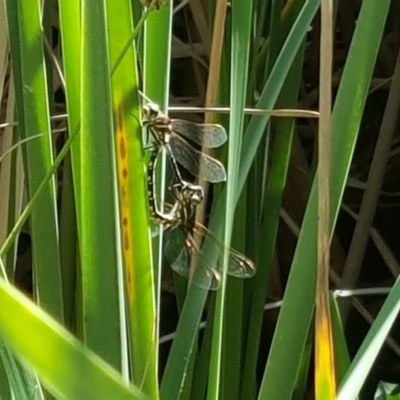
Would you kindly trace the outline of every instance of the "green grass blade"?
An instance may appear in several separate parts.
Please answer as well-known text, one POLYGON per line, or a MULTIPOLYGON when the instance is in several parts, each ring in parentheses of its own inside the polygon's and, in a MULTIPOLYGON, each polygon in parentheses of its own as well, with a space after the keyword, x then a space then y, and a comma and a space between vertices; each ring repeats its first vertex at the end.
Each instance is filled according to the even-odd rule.
MULTIPOLYGON (((75 324, 75 317, 74 308, 76 304, 76 284, 77 270, 76 263, 77 245, 80 235, 78 231, 80 226, 80 209, 78 205, 81 197, 80 193, 81 185, 80 180, 81 176, 80 161, 80 140, 74 140, 71 149, 70 159, 66 160, 63 177, 62 202, 60 224, 60 248, 63 283, 63 293, 66 323, 72 328, 75 324)), ((76 50, 81 48, 81 33, 80 2, 76 0, 59 0, 59 11, 62 51, 63 68, 65 83, 65 91, 68 119, 68 131, 70 136, 79 130, 80 122, 80 93, 81 89, 80 82, 80 52, 76 50)))
POLYGON ((190 285, 187 294, 182 310, 174 341, 171 348, 161 384, 161 398, 178 398, 182 387, 185 383, 186 373, 190 364, 190 359, 197 338, 197 334, 205 301, 207 297, 207 291, 200 288, 195 285, 190 285))
MULTIPOLYGON (((237 184, 244 118, 243 110, 245 106, 247 91, 247 79, 242 78, 248 76, 253 1, 237 2, 232 5, 232 18, 230 74, 230 104, 231 108, 229 124, 230 128, 229 136, 228 171, 225 224, 224 242, 229 244, 231 240, 234 216, 231 210, 235 208, 235 192, 237 184)), ((225 346, 224 358, 222 352, 224 333, 224 315, 226 311, 227 270, 229 259, 228 247, 226 248, 223 260, 223 277, 221 287, 216 296, 216 304, 213 325, 213 335, 210 362, 210 369, 207 398, 219 398, 221 394, 221 388, 222 368, 224 372, 224 378, 226 383, 236 377, 228 375, 234 373, 235 369, 227 369, 222 367, 226 365, 225 357, 229 357, 229 348, 225 346)), ((241 348, 240 336, 238 334, 236 343, 230 343, 233 349, 241 348)), ((237 300, 241 300, 243 292, 241 286, 236 287, 237 300)), ((240 333, 242 317, 236 314, 237 329, 240 333)), ((229 289, 234 290, 235 285, 231 285, 229 289)), ((241 362, 239 357, 235 362, 241 362)), ((236 310, 243 310, 243 306, 236 310)))
POLYGON ((123 383, 119 374, 96 355, 85 348, 69 333, 59 324, 18 291, 0 279, 0 301, 2 305, 0 315, 0 335, 9 346, 29 365, 35 368, 41 378, 54 396, 58 398, 73 399, 138 399, 146 398, 138 389, 132 386, 128 387, 123 383), (29 341, 26 337, 26 330, 22 328, 29 326, 29 341))
MULTIPOLYGON (((36 0, 30 0, 21 3, 7 2, 7 9, 9 17, 9 36, 14 38, 11 42, 11 50, 13 62, 18 114, 20 122, 19 131, 22 138, 28 138, 41 133, 46 134, 36 140, 30 141, 25 147, 25 170, 27 178, 28 193, 31 197, 35 192, 52 164, 53 160, 48 101, 48 94, 42 36, 40 2, 36 0)), ((61 270, 59 252, 55 180, 51 178, 42 196, 41 201, 32 211, 31 222, 31 230, 32 234, 36 296, 39 304, 63 321, 63 304, 61 292, 61 270)))
MULTIPOLYGON (((203 335, 201 344, 201 348, 199 352, 193 352, 191 359, 191 364, 193 364, 193 371, 190 371, 191 374, 186 379, 184 388, 190 389, 187 398, 189 400, 193 398, 197 399, 197 398, 201 399, 206 398, 207 389, 209 372, 209 368, 211 351, 213 330, 213 326, 212 322, 214 318, 215 300, 215 296, 211 296, 210 307, 210 311, 207 315, 207 319, 211 322, 206 324, 203 335)), ((188 368, 192 368, 190 364, 188 368)))
MULTIPOLYGON (((306 34, 309 27, 319 7, 319 0, 311 0, 305 4, 298 17, 273 68, 267 83, 263 89, 256 108, 272 109, 277 99, 286 78, 289 70, 306 34)), ((258 147, 262 139, 265 128, 269 120, 269 116, 253 116, 248 125, 243 140, 238 185, 235 195, 237 201, 242 191, 244 186, 258 147)), ((213 209, 210 224, 212 231, 219 234, 221 225, 221 211, 223 208, 222 201, 224 194, 223 190, 221 197, 218 201, 213 209)))
MULTIPOLYGON (((61 37, 63 56, 66 99, 68 115, 68 125, 70 133, 75 132, 78 128, 80 124, 80 82, 81 78, 80 73, 80 52, 76 50, 81 48, 81 33, 80 2, 76 0, 60 0, 59 4, 60 10, 60 19, 61 37)), ((80 191, 81 187, 80 182, 80 143, 77 139, 73 145, 71 150, 75 187, 74 187, 76 199, 80 199, 80 191)))
POLYGON ((345 332, 341 319, 339 305, 335 298, 331 293, 330 298, 330 304, 332 319, 333 332, 335 361, 337 380, 339 383, 342 382, 346 372, 349 368, 350 364, 350 356, 348 350, 346 341, 345 332))
MULTIPOLYGON (((253 288, 251 309, 249 323, 249 331, 247 341, 247 349, 245 353, 245 365, 243 369, 243 379, 242 398, 248 398, 253 392, 259 349, 262 325, 264 320, 264 306, 267 298, 268 282, 272 266, 276 240, 280 218, 280 212, 290 158, 295 120, 287 118, 279 120, 276 128, 275 137, 270 156, 271 161, 265 196, 259 242, 259 251, 257 261, 257 277, 253 288)), ((299 87, 303 62, 304 46, 302 46, 285 83, 279 102, 279 107, 291 109, 297 106, 297 88, 299 87)))
MULTIPOLYGON (((274 106, 290 68, 311 23, 319 7, 319 0, 310 0, 305 4, 293 26, 291 31, 272 70, 268 80, 261 94, 256 108, 272 109, 274 106)), ((237 197, 239 197, 241 191, 245 183, 252 163, 263 134, 264 129, 269 120, 268 116, 265 117, 253 116, 249 124, 246 129, 243 145, 238 185, 237 197)))
MULTIPOLYGON (((147 178, 140 123, 141 117, 141 109, 139 104, 137 63, 135 46, 131 46, 113 75, 113 98, 116 120, 115 142, 119 187, 121 235, 123 239, 123 252, 128 320, 129 347, 133 380, 152 399, 158 398, 157 361, 157 342, 154 285, 154 274, 152 262, 150 235, 150 225, 147 200, 147 178)), ((131 36, 133 31, 132 14, 128 0, 107 1, 108 12, 110 59, 112 65, 119 56, 127 39, 131 36)))
MULTIPOLYGON (((314 305, 316 270, 316 247, 317 221, 315 217, 317 208, 317 188, 315 183, 312 188, 285 294, 283 306, 281 310, 259 397, 263 399, 278 397, 282 399, 291 398, 298 363, 311 321, 314 305)), ((331 190, 331 224, 334 225, 342 196, 366 98, 387 12, 389 1, 384 1, 379 3, 369 2, 363 3, 347 61, 343 73, 333 113, 332 128, 332 160, 342 160, 332 171, 331 190)))
MULTIPOLYGON (((146 96, 158 103, 160 110, 167 112, 169 91, 170 64, 171 54, 172 18, 173 2, 169 2, 158 11, 153 11, 149 16, 145 24, 143 48, 143 90, 146 96)), ((160 301, 162 272, 163 250, 163 232, 160 228, 159 235, 153 241, 153 263, 155 274, 156 313, 159 317, 161 313, 160 301)), ((166 161, 164 153, 157 162, 156 179, 156 193, 161 202, 164 202, 166 161)), ((159 319, 155 336, 159 338, 159 319)), ((158 352, 156 357, 158 361, 158 352)))
MULTIPOLYGON (((0 395, 3 400, 11 399, 11 389, 15 398, 22 399, 39 399, 43 398, 40 384, 36 375, 20 363, 6 345, 0 340, 0 395)), ((12 128, 5 130, 5 137, 3 137, 3 150, 6 146, 11 153, 7 155, 11 158, 5 162, 10 164, 8 167, 3 162, 4 152, 1 158, 1 186, 5 187, 2 191, 1 204, 6 210, 0 212, 6 214, 4 218, 3 235, 6 235, 14 225, 16 209, 19 209, 19 202, 16 187, 22 185, 18 183, 22 177, 16 172, 18 159, 21 170, 22 166, 20 158, 21 154, 12 150, 19 143, 10 146, 14 137, 16 140, 16 135, 12 133, 12 128), (7 167, 9 170, 9 174, 7 178, 7 167), (10 143, 5 146, 6 140, 10 143), (7 138, 7 134, 13 137, 7 138)), ((17 254, 17 249, 19 245, 14 237, 10 244, 11 251, 7 251, 7 257, 2 256, 0 250, 0 256, 2 259, 6 258, 6 273, 9 281, 13 281, 17 254)), ((11 94, 8 99, 7 114, 14 114, 9 110, 14 108, 14 97, 11 80, 10 91, 11 94)), ((17 229, 17 234, 21 229, 22 225, 17 229)))
MULTIPOLYGON (((3 222, 0 225, 0 241, 3 242, 7 234, 13 227, 16 215, 19 211, 19 207, 21 194, 21 190, 16 189, 21 187, 23 178, 22 174, 21 151, 14 152, 15 146, 18 145, 17 138, 17 133, 15 128, 9 127, 4 130, 2 144, 2 148, 3 154, 0 158, 1 171, 0 188, 2 195, 0 203, 0 218, 3 222), (8 156, 3 157, 8 151, 8 156), (10 179, 12 177, 15 179, 10 179)), ((14 242, 11 249, 3 259, 6 269, 6 273, 9 280, 12 280, 16 264, 17 250, 17 242, 14 242)), ((15 99, 14 80, 10 79, 10 92, 8 97, 6 115, 6 120, 11 119, 14 114, 15 104, 15 99)))
POLYGON ((338 400, 344 400, 350 398, 356 398, 359 394, 360 390, 380 352, 385 341, 398 316, 400 309, 400 281, 398 278, 380 310, 350 366, 340 386, 338 393, 338 400))
POLYGON ((117 369, 121 368, 121 338, 119 316, 118 254, 119 246, 116 229, 116 217, 117 213, 115 189, 116 184, 111 98, 106 25, 106 11, 103 2, 83 2, 82 15, 82 62, 81 127, 81 189, 82 197, 80 207, 81 256, 82 268, 84 332, 85 343, 117 369))
MULTIPOLYGON (((153 11, 148 18, 145 25, 143 49, 144 47, 143 62, 143 90, 145 95, 157 103, 162 111, 166 112, 168 107, 169 87, 171 48, 172 22, 172 13, 173 5, 170 1, 169 4, 157 11, 153 11)), ((160 309, 158 295, 161 291, 161 281, 163 250, 162 245, 163 237, 163 233, 160 229, 160 234, 153 242, 153 251, 154 265, 156 269, 156 278, 157 286, 156 290, 157 300, 157 315, 160 309)), ((165 184, 165 174, 166 166, 164 153, 157 163, 156 185, 157 195, 161 202, 164 200, 165 184)))
MULTIPOLYGON (((39 400, 44 399, 42 388, 38 381, 36 374, 31 374, 26 367, 21 364, 15 357, 13 353, 2 342, 0 345, 0 351, 1 357, 4 362, 8 380, 7 384, 9 384, 12 389, 15 398, 23 400, 39 400)), ((4 395, 5 391, 1 390, 1 398, 5 400, 6 396, 4 395)))
POLYGON ((307 389, 307 382, 309 374, 314 341, 314 333, 313 326, 311 326, 306 339, 305 345, 303 349, 297 369, 295 387, 292 399, 295 400, 302 400, 306 397, 307 389))
POLYGON ((166 111, 168 103, 171 47, 172 7, 172 3, 169 4, 157 11, 153 11, 149 16, 145 24, 144 47, 144 60, 143 81, 144 93, 159 105, 161 110, 166 111))
POLYGON ((26 206, 26 207, 13 227, 7 238, 2 245, 0 249, 0 256, 2 256, 7 253, 7 252, 12 245, 22 228, 24 224, 28 219, 34 206, 35 206, 37 201, 41 198, 42 193, 46 190, 48 182, 54 174, 69 150, 70 147, 76 137, 77 138, 78 130, 71 135, 65 143, 62 149, 59 153, 38 187, 36 191, 26 206))
MULTIPOLYGON (((1 395, 4 400, 11 400, 12 398, 11 388, 12 384, 10 381, 10 378, 7 373, 7 369, 5 357, 6 357, 5 353, 8 349, 4 349, 4 344, 0 344, 0 359, 1 357, 0 364, 0 391, 1 395)), ((21 397, 24 400, 23 394, 21 397)))
MULTIPOLYGON (((226 304, 224 319, 223 345, 221 365, 221 398, 240 399, 243 371, 244 345, 243 345, 246 332, 246 321, 247 303, 244 298, 246 294, 244 282, 238 279, 228 279, 227 293, 225 298, 226 304)), ((234 230, 238 226, 235 224, 234 230)))
MULTIPOLYGON (((63 290, 62 290, 64 305, 65 324, 71 331, 76 332, 76 313, 75 315, 77 278, 78 272, 77 264, 78 242, 76 208, 73 174, 72 169, 71 154, 68 154, 63 163, 63 175, 62 188, 60 202, 60 252, 62 271, 62 280, 63 290)), ((77 139, 72 143, 80 142, 77 139)))

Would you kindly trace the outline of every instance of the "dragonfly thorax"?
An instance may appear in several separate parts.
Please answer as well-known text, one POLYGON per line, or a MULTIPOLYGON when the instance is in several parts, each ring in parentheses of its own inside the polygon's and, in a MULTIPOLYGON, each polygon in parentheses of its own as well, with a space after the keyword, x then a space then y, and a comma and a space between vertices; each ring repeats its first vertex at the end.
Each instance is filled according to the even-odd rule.
POLYGON ((200 186, 183 180, 173 185, 170 189, 172 195, 176 201, 175 215, 178 222, 179 220, 181 224, 188 223, 187 229, 191 223, 189 223, 195 216, 196 206, 202 202, 204 198, 203 188, 200 186))

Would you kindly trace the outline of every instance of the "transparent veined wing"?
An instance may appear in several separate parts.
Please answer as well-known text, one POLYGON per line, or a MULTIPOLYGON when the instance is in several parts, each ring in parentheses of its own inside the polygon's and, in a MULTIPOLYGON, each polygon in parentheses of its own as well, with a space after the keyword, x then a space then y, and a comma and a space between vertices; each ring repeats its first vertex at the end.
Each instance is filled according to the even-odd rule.
MULTIPOLYGON (((239 278, 250 278, 254 276, 256 268, 253 261, 241 253, 231 248, 227 247, 227 245, 223 243, 208 229, 196 221, 194 228, 194 235, 207 246, 207 251, 217 255, 217 260, 216 269, 221 272, 222 266, 222 257, 225 250, 227 250, 229 256, 227 273, 231 276, 239 278)), ((188 235, 189 239, 194 242, 194 238, 190 232, 188 235)), ((194 251, 198 251, 200 250, 194 247, 194 251)))
MULTIPOLYGON (((177 227, 169 231, 168 238, 164 248, 164 254, 166 259, 173 271, 186 278, 199 287, 206 290, 217 290, 220 285, 220 275, 203 257, 199 257, 195 272, 192 277, 189 276, 191 259, 194 252, 190 250, 187 246, 185 235, 183 230, 177 227)), ((196 254, 200 254, 200 252, 196 252, 196 254)))
POLYGON ((170 121, 172 125, 172 130, 203 147, 208 148, 215 148, 220 146, 227 141, 227 135, 225 129, 222 125, 216 124, 199 124, 192 122, 178 119, 174 119, 170 121))
POLYGON ((216 183, 226 181, 227 177, 225 167, 221 162, 210 156, 196 150, 188 143, 186 141, 175 134, 171 138, 169 144, 172 152, 177 162, 190 172, 194 177, 199 177, 200 171, 202 171, 200 178, 212 183, 216 183))
MULTIPOLYGON (((197 245, 191 232, 185 232, 185 229, 174 228, 172 236, 168 238, 165 248, 165 253, 167 260, 174 271, 184 276, 188 276, 192 258, 196 257, 196 266, 201 271, 197 271, 197 277, 194 283, 201 287, 211 289, 217 289, 219 285, 222 259, 223 252, 225 251, 226 245, 222 243, 206 228, 200 224, 196 223, 194 229, 195 233, 203 243, 207 243, 208 255, 215 252, 217 261, 213 266, 203 253, 201 248, 197 245), (205 281, 204 277, 208 278, 205 281)), ((240 278, 250 278, 254 276, 255 272, 255 264, 247 257, 233 249, 229 248, 228 275, 240 278)))

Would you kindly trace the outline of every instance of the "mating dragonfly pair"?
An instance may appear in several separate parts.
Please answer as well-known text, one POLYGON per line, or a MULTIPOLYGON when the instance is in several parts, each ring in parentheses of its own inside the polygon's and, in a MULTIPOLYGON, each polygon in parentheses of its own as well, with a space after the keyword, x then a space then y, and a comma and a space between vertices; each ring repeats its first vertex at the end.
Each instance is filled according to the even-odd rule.
MULTIPOLYGON (((203 201, 204 195, 202 187, 183 179, 177 163, 181 164, 192 175, 213 183, 221 182, 226 180, 226 172, 222 163, 210 156, 196 150, 186 139, 204 148, 217 148, 227 141, 226 131, 222 126, 215 124, 198 124, 184 120, 172 119, 161 113, 157 105, 151 103, 143 107, 143 111, 145 119, 144 125, 152 135, 154 140, 154 148, 148 166, 148 187, 149 205, 152 217, 162 224, 170 228, 170 235, 165 247, 165 255, 173 270, 182 276, 189 277, 190 265, 194 258, 197 272, 192 275, 197 277, 196 284, 207 289, 218 289, 221 277, 220 273, 222 257, 225 247, 207 228, 195 221, 195 207, 203 201), (168 155, 176 182, 169 188, 175 203, 165 211, 160 211, 158 207, 155 186, 155 166, 159 153, 164 148, 168 155), (215 253, 217 262, 212 264, 202 252, 202 246, 205 242, 210 253, 215 253)), ((254 263, 245 256, 233 249, 229 249, 228 275, 242 278, 254 277, 255 269, 254 263)))

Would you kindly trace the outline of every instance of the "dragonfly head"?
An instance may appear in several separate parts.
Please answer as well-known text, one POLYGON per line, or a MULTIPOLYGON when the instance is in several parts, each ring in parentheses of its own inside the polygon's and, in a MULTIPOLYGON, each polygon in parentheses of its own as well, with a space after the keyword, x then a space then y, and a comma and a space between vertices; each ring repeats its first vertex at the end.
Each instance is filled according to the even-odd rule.
POLYGON ((189 204, 194 206, 199 204, 203 201, 204 197, 204 192, 202 187, 198 185, 186 181, 182 181, 175 184, 170 188, 172 194, 177 201, 185 204, 189 204))
POLYGON ((149 103, 145 105, 142 108, 144 116, 147 121, 150 121, 155 119, 159 116, 160 112, 159 106, 157 104, 153 103, 149 103))
POLYGON ((149 128, 155 138, 157 142, 159 142, 163 145, 168 144, 171 135, 172 127, 171 121, 169 117, 162 113, 158 105, 154 103, 148 103, 142 107, 143 112, 144 122, 144 126, 149 128))

